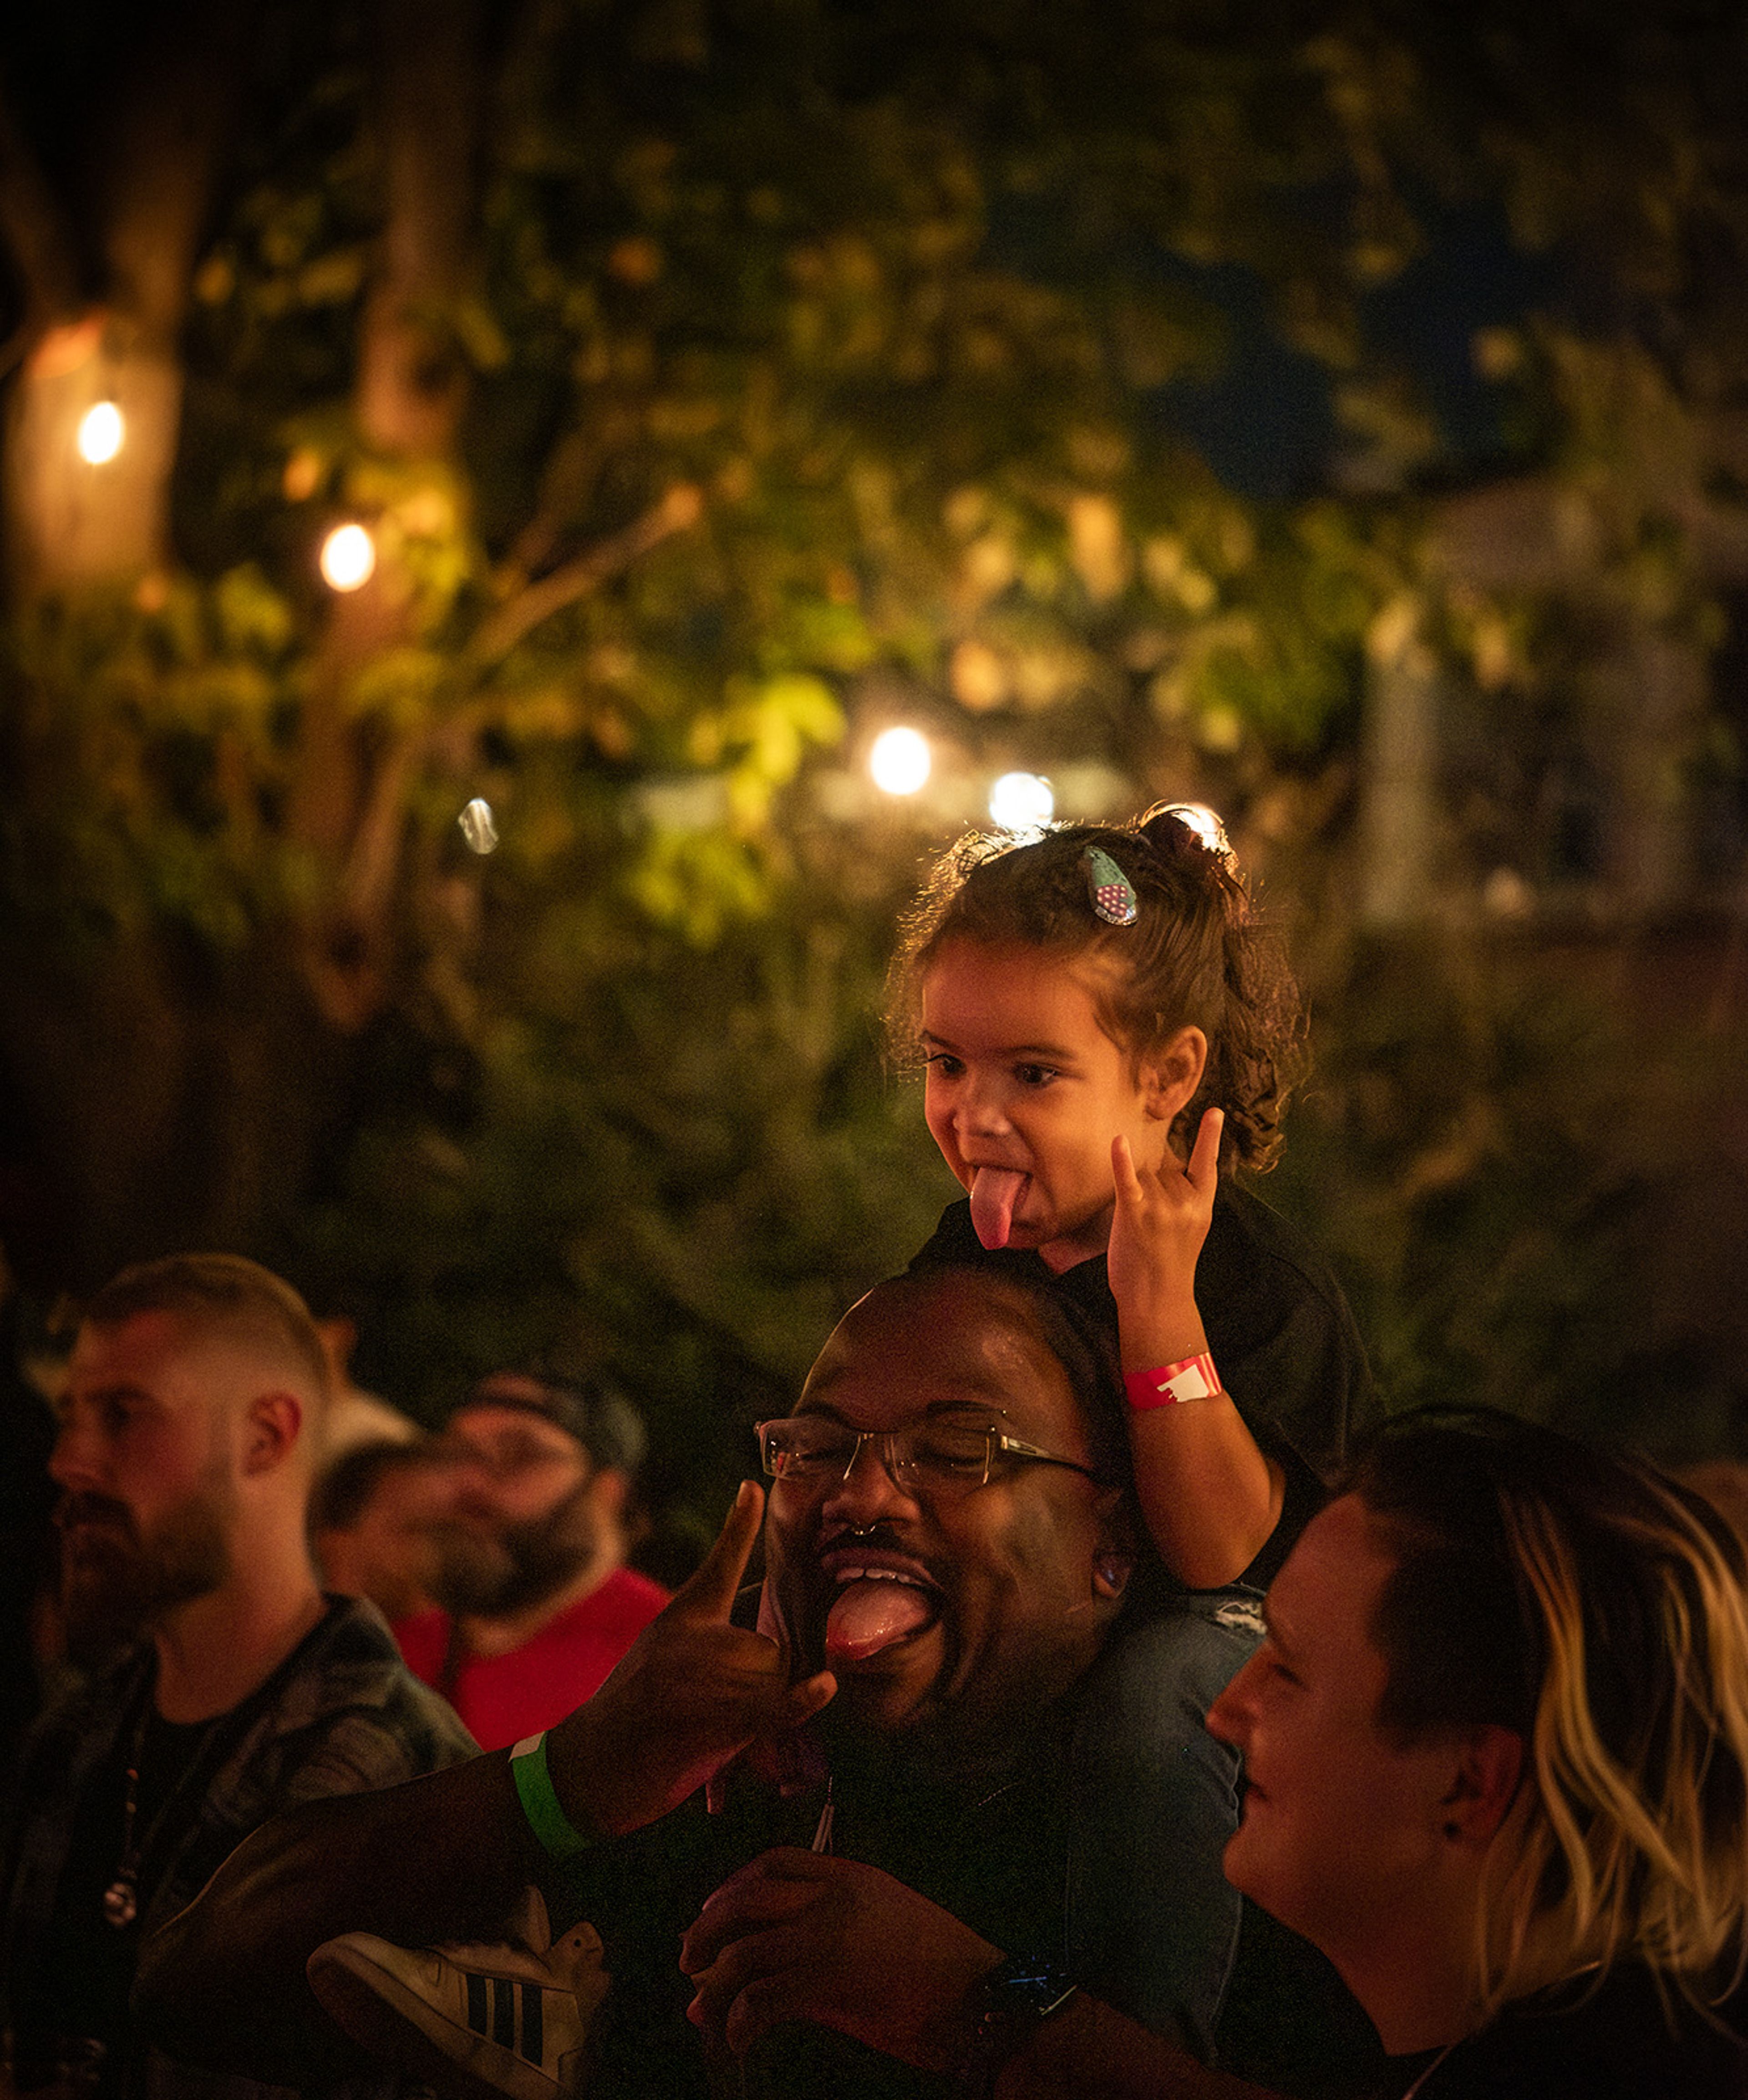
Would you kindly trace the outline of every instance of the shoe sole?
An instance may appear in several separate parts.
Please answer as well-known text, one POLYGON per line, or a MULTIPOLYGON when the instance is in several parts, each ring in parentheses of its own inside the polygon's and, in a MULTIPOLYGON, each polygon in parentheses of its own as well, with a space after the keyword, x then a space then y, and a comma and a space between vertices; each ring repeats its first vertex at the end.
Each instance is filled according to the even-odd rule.
POLYGON ((453 2100, 563 2100, 565 2087, 502 2045, 462 2027, 436 2010, 392 1972, 374 1963, 358 1948, 323 1948, 311 1955, 306 1969, 311 1989, 324 2008, 354 2042, 453 2100))

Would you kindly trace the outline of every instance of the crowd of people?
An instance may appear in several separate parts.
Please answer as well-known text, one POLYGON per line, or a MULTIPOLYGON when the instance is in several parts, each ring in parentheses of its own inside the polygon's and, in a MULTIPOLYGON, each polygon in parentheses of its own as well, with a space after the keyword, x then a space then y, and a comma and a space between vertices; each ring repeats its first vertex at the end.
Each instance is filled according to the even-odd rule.
POLYGON ((1748 1559, 1715 1503, 1640 1460, 1486 1413, 1381 1418, 1353 1320, 1328 1266, 1231 1174, 1275 1154, 1302 1024, 1290 972, 1223 846, 1169 810, 1129 826, 962 845, 944 860, 903 931, 892 986, 894 1046, 924 1062, 927 1124, 965 1193, 909 1267, 847 1311, 788 1414, 755 1425, 756 1462, 703 1564, 671 1596, 627 1564, 642 1424, 610 1388, 507 1370, 469 1389, 435 1436, 373 1432, 335 1450, 333 1353, 290 1287, 237 1256, 174 1256, 128 1270, 86 1305, 57 1404, 60 1614, 74 1667, 25 1744, 5 1861, 3 1975, 11 2091, 117 2100, 427 2087, 461 2100, 748 2095, 1357 2100, 1748 2094, 1748 1559))

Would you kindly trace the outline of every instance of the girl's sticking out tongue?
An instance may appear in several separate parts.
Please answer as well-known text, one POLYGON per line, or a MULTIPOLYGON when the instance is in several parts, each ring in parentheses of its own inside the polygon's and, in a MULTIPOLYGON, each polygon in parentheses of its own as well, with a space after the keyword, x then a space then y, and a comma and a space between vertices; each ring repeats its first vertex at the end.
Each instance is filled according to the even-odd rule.
POLYGON ((1029 1176, 1016 1171, 987 1167, 976 1169, 971 1193, 971 1219, 980 1243, 987 1250, 997 1250, 1006 1246, 1011 1229, 1012 1214, 1029 1176))

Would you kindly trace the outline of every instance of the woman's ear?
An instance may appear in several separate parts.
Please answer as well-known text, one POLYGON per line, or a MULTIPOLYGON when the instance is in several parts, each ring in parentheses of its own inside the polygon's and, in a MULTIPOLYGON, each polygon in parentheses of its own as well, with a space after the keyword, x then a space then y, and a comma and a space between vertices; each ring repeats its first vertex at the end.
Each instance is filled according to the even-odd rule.
POLYGON ((1187 1025, 1142 1059, 1138 1076, 1147 1118, 1170 1124, 1195 1096, 1205 1073, 1208 1055, 1208 1039, 1200 1028, 1187 1025))
POLYGON ((1445 1837, 1451 1842, 1484 1851, 1507 1816, 1517 1794, 1523 1770, 1524 1742, 1518 1732, 1495 1724, 1484 1724, 1464 1733, 1457 1745, 1457 1770, 1451 1786, 1441 1804, 1445 1837))

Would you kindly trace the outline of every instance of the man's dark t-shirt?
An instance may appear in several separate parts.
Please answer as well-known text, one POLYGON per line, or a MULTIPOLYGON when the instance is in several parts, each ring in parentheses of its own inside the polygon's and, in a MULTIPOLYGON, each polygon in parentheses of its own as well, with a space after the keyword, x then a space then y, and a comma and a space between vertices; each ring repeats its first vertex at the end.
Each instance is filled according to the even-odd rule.
MULTIPOLYGON (((722 1813, 707 1815, 699 1797, 649 1828, 578 1861, 549 1891, 555 1926, 585 1916, 600 1930, 614 1986, 592 2038, 589 2100, 706 2100, 714 2081, 698 2034, 684 2018, 694 1987, 677 1969, 679 1941, 711 1894, 733 1873, 773 1846, 809 1846, 825 1798, 819 1789, 785 1802, 756 1781, 729 1787, 722 1813)), ((1072 1715, 1066 1710, 1042 1718, 1006 1771, 970 1785, 931 1781, 873 1742, 843 1740, 833 1749, 834 1851, 883 1868, 1002 1946, 1062 1957, 1068 1853, 1068 1759, 1072 1715)), ((902 2100, 941 2093, 943 2084, 823 2027, 804 2023, 777 2029, 750 2054, 742 2087, 738 2066, 728 2067, 726 2092, 817 2100, 823 2094, 854 2093, 859 2100, 902 2100)))
MULTIPOLYGON (((880 1868, 961 1920, 1005 1953, 1041 1956, 1068 1969, 1090 1992, 1138 2018, 1156 1992, 1157 1951, 1143 1943, 1150 1930, 1168 1943, 1195 1892, 1160 1886, 1155 1911, 1125 1917, 1117 1934, 1090 1933, 1075 1946, 1070 1892, 1127 1905, 1096 1861, 1075 1860, 1088 1842, 1086 1749, 1079 1732, 1098 1724, 1099 1693, 1091 1685, 1026 1724, 1004 1767, 966 1783, 932 1779, 885 1743, 843 1728, 831 1739, 833 1851, 880 1868)), ((821 2026, 799 2023, 773 2031, 738 2065, 711 2066, 684 2013, 695 1986, 677 1971, 678 1943, 708 1896, 733 1873, 773 1846, 808 1846, 823 1804, 823 1788, 784 1801, 755 1781, 730 1786, 722 1814, 707 1815, 699 1797, 658 1823, 553 1873, 547 1890, 555 1927, 586 1917, 601 1933, 613 1988, 591 2036, 590 2100, 702 2100, 719 2092, 751 2100, 941 2100, 948 2084, 821 2026)), ((1293 1988, 1292 2032, 1257 2036, 1239 2022, 1230 2045, 1236 2071, 1261 2065, 1290 2079, 1313 2065, 1329 2074, 1314 2092, 1339 2100, 1367 2093, 1380 2058, 1374 2034, 1320 1956, 1276 1926, 1260 1970, 1251 1951, 1257 1924, 1247 1905, 1235 1983, 1293 1988)), ((1120 1802, 1096 1804, 1106 1821, 1125 1812, 1120 1802)), ((1222 2025, 1217 2054, 1225 2063, 1230 2046, 1222 2025)))
MULTIPOLYGON (((126 1774, 133 1758, 137 1719, 131 1717, 90 1783, 80 1820, 73 1826, 40 1965, 41 1993, 21 2020, 16 2041, 20 2090, 59 2075, 59 2064, 31 2060, 51 2038, 73 2037, 100 2045, 104 2055, 86 2067, 95 2073, 99 2090, 108 2089, 110 2068, 121 2054, 129 2034, 128 1999, 139 1953, 139 1918, 117 1927, 105 1915, 105 1895, 117 1881, 127 1830, 126 1774)), ((156 1868, 152 1839, 180 1795, 199 1793, 201 1767, 216 1771, 230 1724, 241 1735, 261 1710, 259 1692, 229 1715, 211 1723, 177 1724, 166 1722, 147 1703, 140 1743, 133 1830, 138 1852, 136 1877, 150 1886, 156 1868)))
POLYGON ((58 2077, 60 2066, 95 2075, 100 2091, 134 2089, 148 2077, 160 2098, 178 2090, 179 2069, 149 2054, 127 2018, 126 1997, 144 1938, 192 1899, 238 1842, 271 1815, 302 1800, 394 1784, 473 1755, 475 1746, 451 1710, 405 1670, 381 1616, 361 1600, 338 1599, 258 1690, 213 1723, 183 1729, 151 1718, 156 1665, 149 1642, 126 1650, 89 1679, 76 1682, 33 1728, 23 1759, 0 1887, 0 1994, 20 2090, 58 2077), (137 1916, 119 1930, 103 1917, 103 1893, 117 1878, 124 1844, 125 1774, 137 1739, 142 1749, 134 1823, 138 1846, 137 1916))

